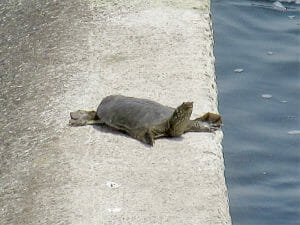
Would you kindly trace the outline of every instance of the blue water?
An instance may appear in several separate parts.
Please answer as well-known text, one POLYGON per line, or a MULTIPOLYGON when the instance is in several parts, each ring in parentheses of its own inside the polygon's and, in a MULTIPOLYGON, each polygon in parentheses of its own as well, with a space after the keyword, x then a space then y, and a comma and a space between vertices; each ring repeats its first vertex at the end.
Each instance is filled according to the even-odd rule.
POLYGON ((214 49, 216 60, 216 72, 219 91, 219 109, 223 117, 224 125, 223 129, 224 135, 223 141, 225 164, 225 173, 229 196, 232 221, 234 225, 295 225, 300 224, 300 134, 291 134, 287 132, 300 129, 300 4, 294 1, 281 3, 288 9, 284 11, 279 11, 272 8, 273 1, 225 0, 212 0, 212 13, 215 43, 214 49), (244 70, 240 73, 233 72, 237 68, 244 70), (268 94, 270 98, 262 98, 263 94, 268 94))

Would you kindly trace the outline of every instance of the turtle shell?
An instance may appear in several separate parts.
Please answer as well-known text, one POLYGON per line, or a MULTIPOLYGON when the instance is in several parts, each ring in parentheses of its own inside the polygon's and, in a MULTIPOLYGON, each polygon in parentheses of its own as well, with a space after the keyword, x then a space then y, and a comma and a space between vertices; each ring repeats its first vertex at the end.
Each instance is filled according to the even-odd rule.
POLYGON ((172 115, 175 109, 170 107, 165 106, 158 103, 150 100, 123 96, 119 95, 112 95, 103 99, 99 106, 97 110, 97 114, 106 125, 119 129, 124 130, 129 130, 139 128, 149 127, 153 127, 162 123, 169 119, 172 115))

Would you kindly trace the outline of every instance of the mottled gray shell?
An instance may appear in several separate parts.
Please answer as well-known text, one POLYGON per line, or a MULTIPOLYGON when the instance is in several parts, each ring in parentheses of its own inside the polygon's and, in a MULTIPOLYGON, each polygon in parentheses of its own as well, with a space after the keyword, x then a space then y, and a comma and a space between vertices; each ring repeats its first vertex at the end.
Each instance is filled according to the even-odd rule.
POLYGON ((156 102, 145 99, 139 99, 131 97, 127 97, 118 95, 113 95, 107 97, 103 99, 97 110, 97 114, 106 125, 119 129, 125 130, 129 130, 138 128, 151 127, 162 123, 169 119, 173 115, 174 109, 170 107, 164 106, 156 102))

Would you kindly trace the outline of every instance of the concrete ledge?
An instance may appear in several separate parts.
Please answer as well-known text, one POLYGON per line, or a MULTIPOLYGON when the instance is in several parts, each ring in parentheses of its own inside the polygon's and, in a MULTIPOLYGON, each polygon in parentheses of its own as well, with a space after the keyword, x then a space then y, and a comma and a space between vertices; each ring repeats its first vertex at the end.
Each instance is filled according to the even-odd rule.
MULTIPOLYGON (((227 194, 224 177, 224 168, 221 142, 223 137, 221 130, 214 133, 188 133, 177 139, 158 139, 152 149, 125 135, 92 127, 68 128, 68 112, 80 109, 96 109, 101 99, 109 94, 119 94, 152 99, 166 105, 176 107, 184 101, 194 101, 194 118, 209 111, 217 113, 217 90, 215 81, 212 32, 209 11, 209 1, 155 1, 144 3, 137 1, 124 2, 114 1, 93 1, 66 4, 64 14, 59 14, 55 23, 61 22, 63 29, 54 32, 58 37, 57 48, 50 51, 61 59, 55 63, 47 62, 40 63, 41 71, 36 72, 29 62, 28 67, 33 74, 51 77, 50 82, 64 87, 48 95, 49 99, 40 103, 32 102, 22 105, 22 113, 27 113, 40 106, 44 107, 41 113, 32 113, 29 117, 41 123, 37 125, 40 131, 31 133, 24 139, 25 145, 18 142, 7 148, 14 152, 18 148, 22 150, 22 159, 18 160, 8 155, 4 162, 15 163, 19 166, 5 170, 1 186, 2 209, 1 223, 6 224, 10 221, 17 224, 173 224, 231 224, 229 215, 227 194), (81 15, 68 20, 68 24, 64 24, 64 19, 75 13, 81 15), (58 81, 54 81, 54 77, 60 77, 58 81), (19 181, 21 189, 16 188, 19 181), (36 145, 31 142, 37 140, 36 145)), ((40 45, 37 49, 44 55, 48 47, 40 45)), ((4 133, 13 127, 14 123, 3 128, 4 133)))

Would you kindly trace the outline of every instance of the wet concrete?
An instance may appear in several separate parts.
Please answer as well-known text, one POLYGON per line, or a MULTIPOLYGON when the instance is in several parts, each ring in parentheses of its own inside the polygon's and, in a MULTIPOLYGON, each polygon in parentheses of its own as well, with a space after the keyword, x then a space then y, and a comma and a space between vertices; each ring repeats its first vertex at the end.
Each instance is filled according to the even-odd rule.
POLYGON ((230 220, 223 172, 224 168, 221 147, 222 134, 219 130, 214 134, 186 134, 182 139, 159 139, 153 148, 149 148, 133 139, 94 127, 69 128, 67 124, 69 111, 80 109, 95 109, 102 98, 109 94, 120 94, 151 99, 175 107, 184 101, 194 101, 195 115, 208 111, 217 112, 217 95, 214 73, 208 2, 189 1, 184 4, 180 1, 156 1, 145 3, 131 1, 130 5, 117 1, 41 1, 37 3, 16 0, 0 2, 0 111, 1 147, 0 182, 0 224, 121 224, 165 224, 229 224, 230 220), (111 189, 109 181, 118 184, 111 189))

